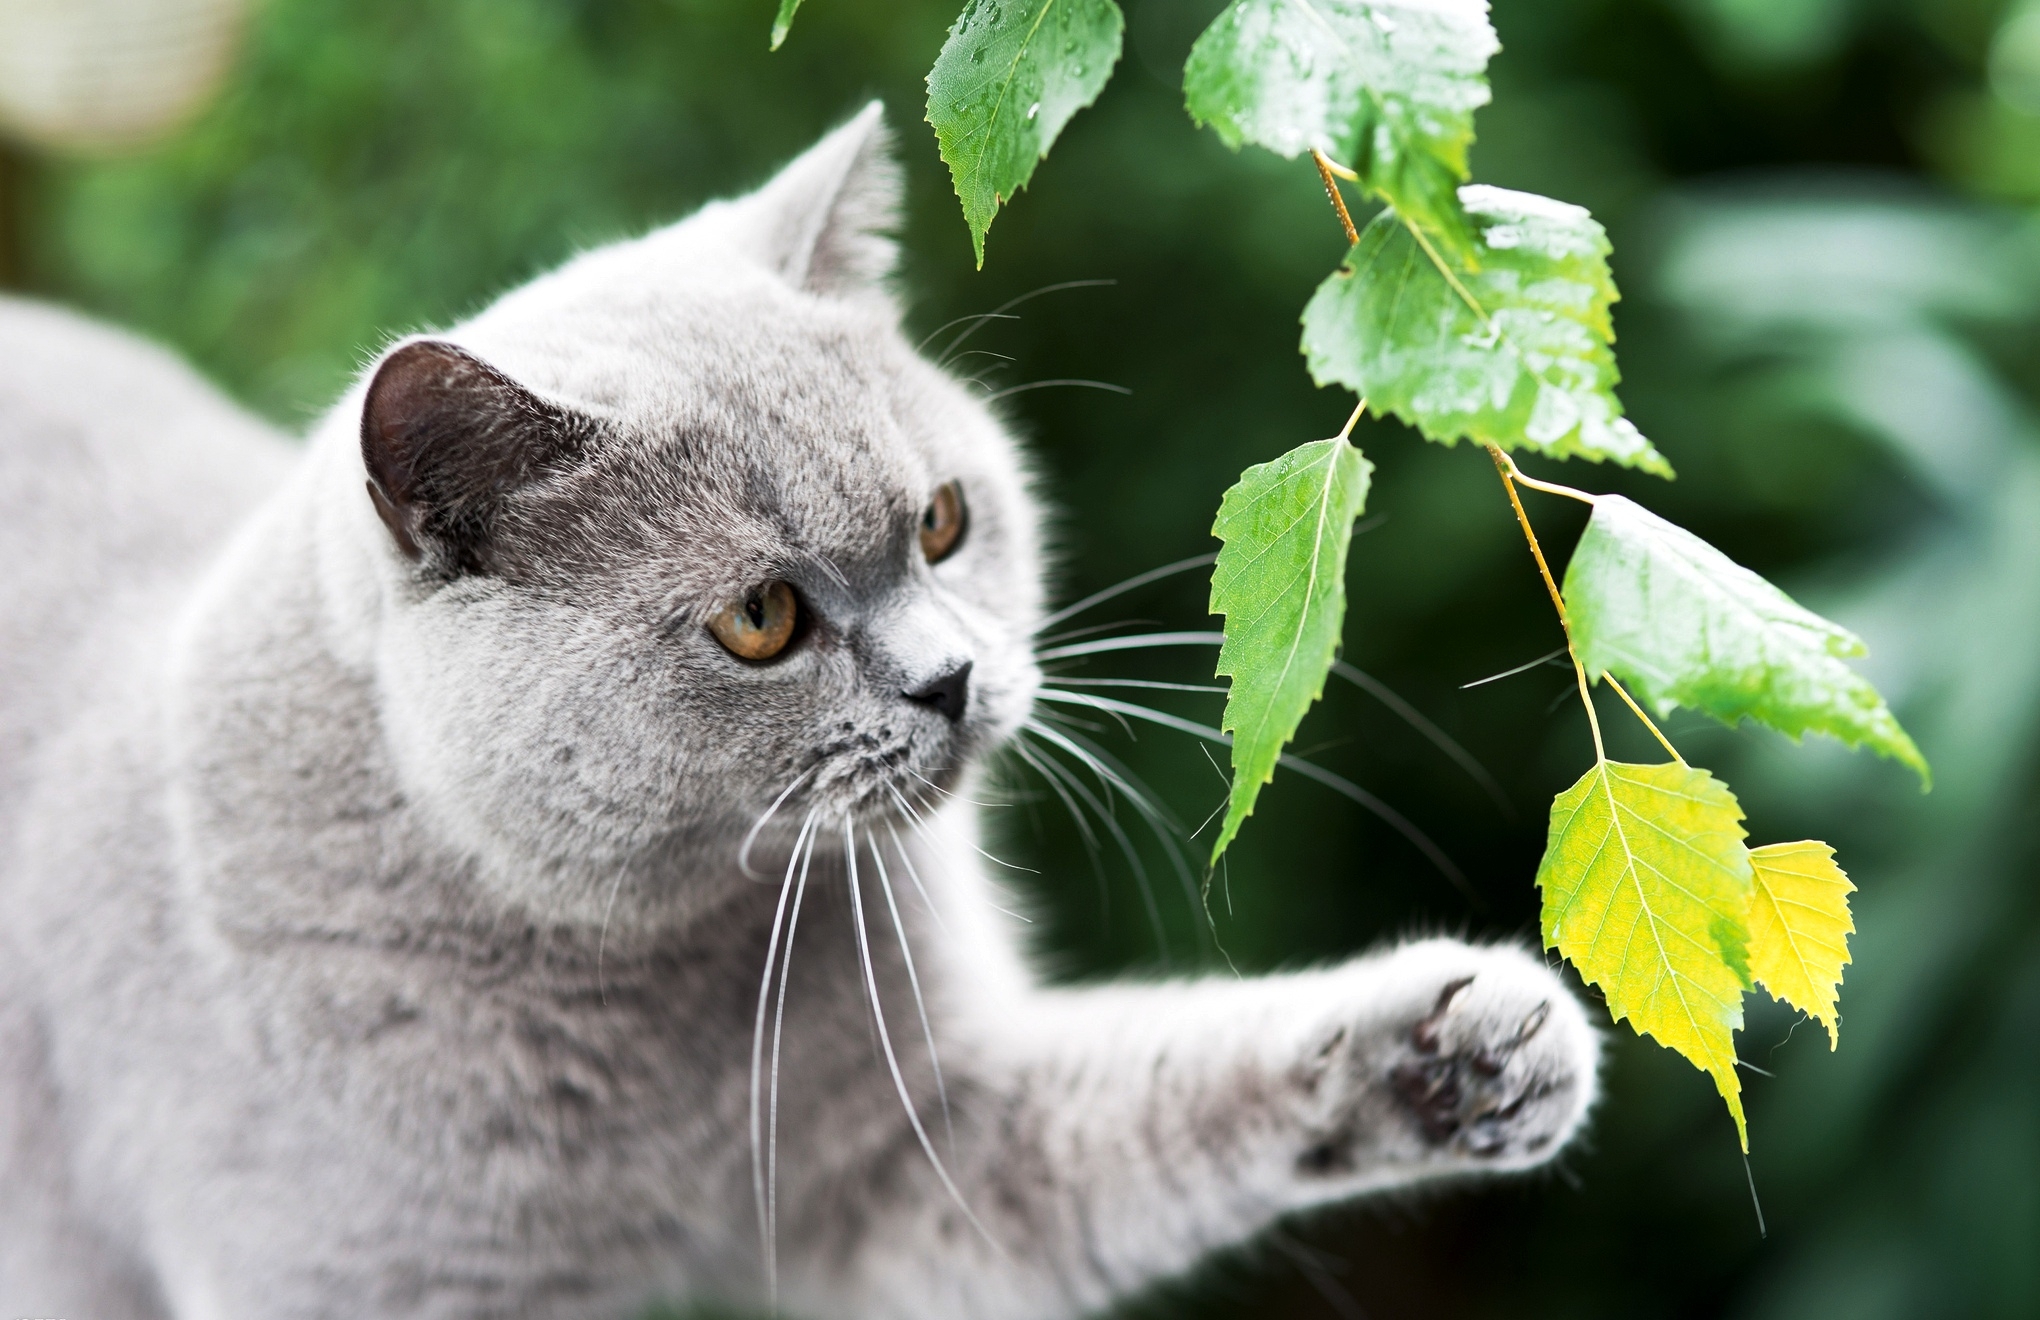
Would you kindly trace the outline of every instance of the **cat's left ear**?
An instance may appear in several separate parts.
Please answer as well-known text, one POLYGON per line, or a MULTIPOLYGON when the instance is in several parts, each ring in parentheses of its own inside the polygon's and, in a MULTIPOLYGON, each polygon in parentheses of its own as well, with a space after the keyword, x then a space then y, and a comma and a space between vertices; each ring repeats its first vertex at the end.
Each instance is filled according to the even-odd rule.
POLYGON ((897 227, 901 198, 901 180, 881 102, 875 101, 790 163, 764 187, 738 204, 746 213, 748 236, 768 265, 794 286, 822 294, 847 295, 880 289, 895 265, 896 245, 888 235, 897 227))

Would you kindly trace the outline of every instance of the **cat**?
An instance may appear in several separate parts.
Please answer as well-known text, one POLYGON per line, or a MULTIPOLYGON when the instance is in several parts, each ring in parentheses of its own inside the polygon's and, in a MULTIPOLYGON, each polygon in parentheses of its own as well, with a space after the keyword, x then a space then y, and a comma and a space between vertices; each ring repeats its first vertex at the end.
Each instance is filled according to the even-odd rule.
POLYGON ((888 284, 899 179, 876 103, 745 197, 572 259, 447 332, 392 342, 300 446, 238 410, 166 354, 58 309, 8 300, 0 319, 0 1213, 0 1311, 99 1320, 252 1320, 256 1317, 630 1317, 657 1299, 706 1299, 806 1316, 1045 1320, 1097 1310, 1303 1209, 1447 1175, 1532 1168, 1564 1147, 1594 1101, 1599 1040, 1562 981, 1526 950, 1431 939, 1296 974, 1043 987, 982 869, 972 797, 987 757, 1022 726, 1042 680, 1031 645, 1044 611, 1040 518, 1023 455, 984 402, 906 343, 888 284))

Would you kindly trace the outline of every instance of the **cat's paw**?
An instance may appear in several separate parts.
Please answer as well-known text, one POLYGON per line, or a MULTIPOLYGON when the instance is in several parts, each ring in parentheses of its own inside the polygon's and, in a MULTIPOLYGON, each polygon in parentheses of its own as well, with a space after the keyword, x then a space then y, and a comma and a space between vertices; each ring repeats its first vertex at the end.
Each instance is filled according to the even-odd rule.
POLYGON ((1303 1074, 1314 1110, 1295 1167, 1300 1178, 1388 1183, 1430 1171, 1528 1168, 1553 1156, 1577 1130, 1595 1096, 1599 1041, 1579 1003, 1552 971, 1521 949, 1432 940, 1406 946, 1349 969, 1356 1002, 1345 1018, 1321 1029, 1303 1074))

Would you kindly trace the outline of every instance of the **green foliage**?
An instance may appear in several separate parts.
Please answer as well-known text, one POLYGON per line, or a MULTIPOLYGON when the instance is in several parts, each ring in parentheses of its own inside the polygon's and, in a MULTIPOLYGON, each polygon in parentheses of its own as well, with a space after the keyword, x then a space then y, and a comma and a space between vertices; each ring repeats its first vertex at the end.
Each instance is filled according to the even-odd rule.
POLYGON ((1842 661, 1866 652, 1857 636, 1801 607, 1762 577, 1735 563, 1701 539, 1619 496, 1601 496, 1568 568, 1563 591, 1579 658, 1592 677, 1609 671, 1630 682, 1661 716, 1684 704, 1732 726, 1747 716, 1795 738, 1814 730, 1899 760, 1927 779, 1928 765, 1874 687, 1842 661))
MULTIPOLYGON (((1617 496, 1592 496, 1525 477, 1504 450, 1619 464, 1670 479, 1671 465, 1627 418, 1617 397, 1609 239, 1586 209, 1545 197, 1463 182, 1496 39, 1483 0, 1234 0, 1193 44, 1183 75, 1186 108, 1234 149, 1250 141, 1291 159, 1309 151, 1352 247, 1304 308, 1302 350, 1319 385, 1340 384, 1442 445, 1470 439, 1491 452, 1566 630, 1583 696, 1591 678, 1627 676, 1661 715, 1683 703, 1731 725, 1748 716, 1797 737, 1812 728, 1900 759, 1926 777, 1926 763, 1876 690, 1841 661, 1863 645, 1697 539, 1617 496), (1564 493, 1597 505, 1559 596, 1518 490, 1564 493), (1335 178, 1348 177, 1387 206, 1357 235, 1335 178)), ((1606 991, 1610 1009, 1712 1075, 1748 1148, 1733 1042, 1750 976, 1752 870, 1734 798, 1703 769, 1610 763, 1590 705, 1597 758, 1587 777, 1557 799, 1538 883, 1545 896, 1545 938, 1606 991)), ((1230 680, 1222 728, 1232 734, 1232 782, 1212 863, 1231 845, 1324 683, 1343 634, 1347 548, 1372 468, 1341 434, 1247 470, 1226 495, 1212 533, 1221 540, 1208 608, 1226 619, 1217 674, 1230 680)), ((1122 20, 1111 0, 969 0, 929 76, 929 111, 982 267, 984 233, 1076 111, 1096 99, 1118 55, 1122 20)), ((1799 959, 1778 893, 1767 890, 1760 951, 1786 997, 1833 1023, 1842 962, 1799 959)), ((1842 938, 1830 910, 1816 932, 1842 938)), ((1780 885, 1815 883, 1796 871, 1780 885)))
POLYGON ((1474 258, 1473 235, 1460 206, 1455 187, 1467 178, 1474 111, 1490 99, 1484 69, 1498 47, 1484 0, 1235 0, 1197 40, 1183 74, 1187 109, 1234 148, 1250 141, 1288 158, 1316 149, 1351 166, 1369 193, 1389 203, 1405 221, 1422 227, 1442 249, 1465 261, 1474 258))
POLYGON ((803 0, 781 0, 771 33, 769 48, 776 51, 784 42, 789 34, 794 17, 803 0))
POLYGON ((1000 206, 1022 189, 1069 119, 1098 97, 1120 54, 1123 19, 1113 0, 971 0, 953 27, 928 78, 928 122, 935 128, 942 157, 948 163, 981 268, 985 236, 1000 206))
MULTIPOLYGON (((1648 1296, 1681 1315, 2024 1316, 2040 1312, 2036 1033, 2040 907, 2033 902, 2040 736, 2040 232, 1982 172, 2000 160, 2032 198, 2040 125, 1982 81, 1992 6, 1933 0, 1837 3, 1849 36, 1801 69, 1719 77, 1681 17, 1760 6, 1710 0, 1673 6, 1528 4, 1505 10, 1507 87, 1481 119, 1480 176, 1589 204, 1623 249, 1623 293, 1650 313, 1621 319, 1625 403, 1682 474, 1658 509, 1866 638, 1890 678, 1879 682, 1935 768, 1930 796, 1831 744, 1735 736, 1689 712, 1666 729, 1735 786, 1752 813, 1828 834, 1848 862, 1864 944, 1847 995, 1853 1049, 1830 1060, 1782 1007, 1753 994, 1740 1053, 1778 1078, 1744 1077, 1769 1238, 1760 1239, 1712 1097, 1672 1054, 1617 1032, 1592 1146, 1568 1158, 1587 1190, 1540 1180, 1503 1197, 1452 1200, 1392 1231, 1351 1216, 1297 1228, 1307 1244, 1354 1260, 1344 1280, 1369 1312, 1546 1319, 1629 1314, 1648 1296), (1840 150, 1871 168, 1847 181, 1795 172, 1840 150), (1763 186, 1684 188, 1688 176, 1752 171, 1763 186)), ((32 160, 23 222, 36 293, 146 330, 285 423, 302 427, 392 329, 446 323, 581 246, 645 228, 748 185, 876 91, 904 124, 919 114, 927 68, 962 0, 818 4, 776 56, 760 42, 773 7, 708 0, 276 0, 260 6, 228 98, 176 139, 131 157, 32 160)), ((1189 128, 1167 74, 1220 3, 1129 6, 1129 70, 1113 87, 985 274, 974 273, 944 166, 909 146, 908 272, 918 332, 1076 274, 1112 273, 1121 290, 990 325, 977 343, 1019 356, 1030 376, 1097 376, 1140 386, 1130 400, 1047 389, 1015 397, 1067 527, 1073 596, 1204 548, 1212 499, 1240 469, 1327 430, 1323 395, 1297 387, 1286 325, 1341 245, 1312 171, 1257 152, 1229 161, 1189 128)), ((1551 615, 1508 607, 1497 587, 1536 592, 1505 509, 1480 501, 1466 462, 1369 426, 1385 524, 1355 547, 1353 658, 1461 738, 1526 803, 1585 729, 1577 707, 1547 716, 1543 669, 1461 693, 1457 684, 1550 649, 1551 615)), ((1468 921, 1410 851, 1360 809, 1285 775, 1232 849, 1210 909, 1242 970, 1341 956, 1410 928, 1468 921)), ((1500 929, 1536 915, 1524 856, 1540 847, 1435 765, 1429 744, 1337 684, 1301 741, 1444 840, 1500 929)), ((1156 957, 1133 874, 1086 867, 1080 837, 1053 806, 991 815, 1000 851, 1045 872, 1014 876, 1055 965, 1094 978, 1156 957)), ((1323 1309, 1280 1254, 1222 1266, 1158 1306, 1211 1320, 1271 1320, 1323 1309)), ((1104 732, 1161 799, 1201 817, 1215 775, 1175 737, 1104 732)), ((1181 649, 1111 655, 1089 672, 1197 681, 1181 649)), ((1202 608, 1205 583, 1149 586, 1136 615, 1172 620, 1202 608)), ((1179 968, 1193 938, 1190 908, 1160 894, 1163 922, 1179 968)))
POLYGON ((1213 573, 1209 610, 1226 616, 1225 638, 1215 670, 1231 679, 1221 728, 1232 733, 1232 784, 1224 823, 1212 852, 1214 862, 1235 837, 1306 711, 1319 698, 1342 634, 1345 602, 1344 577, 1352 524, 1364 509, 1373 467, 1343 435, 1302 445, 1275 461, 1249 468, 1225 495, 1211 533, 1224 543, 1213 573))
POLYGON ((1535 880, 1543 896, 1542 927, 1545 943, 1571 961, 1587 982, 1601 988, 1612 1015, 1678 1052, 1713 1078, 1748 1149, 1732 1035, 1743 1026, 1742 993, 1750 984, 1746 919, 1752 882, 1739 804, 1726 787, 1706 772, 1680 763, 1633 765, 1602 760, 1552 804, 1548 845, 1535 880))
POLYGON ((1477 267, 1426 250, 1418 236, 1389 211, 1372 221, 1341 267, 1322 283, 1304 312, 1303 351, 1319 384, 1345 384, 1378 410, 1393 413, 1442 444, 1464 439, 1555 456, 1609 460, 1669 477, 1671 467, 1626 418, 1617 399, 1610 306, 1618 296, 1607 266, 1609 245, 1601 228, 1583 209, 1528 194, 1474 185, 1460 191, 1467 211, 1480 232, 1477 267))

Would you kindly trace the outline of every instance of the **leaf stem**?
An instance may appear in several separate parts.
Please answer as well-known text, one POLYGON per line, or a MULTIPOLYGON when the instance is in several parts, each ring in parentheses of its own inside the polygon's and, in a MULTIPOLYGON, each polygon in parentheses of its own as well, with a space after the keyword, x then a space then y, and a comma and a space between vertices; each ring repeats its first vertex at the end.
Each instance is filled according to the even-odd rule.
MULTIPOLYGON (((1556 586, 1515 490, 1517 484, 1595 505, 1599 498, 1593 494, 1555 483, 1544 482, 1527 476, 1507 453, 1493 443, 1486 447, 1502 475, 1512 503, 1567 634, 1568 649, 1580 678, 1583 697, 1588 689, 1583 667, 1573 651, 1569 620, 1561 594, 1556 586)), ((1598 676, 1606 681, 1678 765, 1687 765, 1683 757, 1655 723, 1613 674, 1604 671, 1598 676)), ((1594 720, 1597 750, 1600 745, 1598 725, 1589 702, 1590 720, 1594 720)))
POLYGON ((1365 410, 1367 405, 1367 397, 1362 397, 1344 425, 1336 438, 1343 440, 1349 440, 1351 434, 1365 410))
POLYGON ((1330 173, 1340 178, 1357 183, 1361 181, 1359 174, 1349 167, 1340 164, 1328 157, 1323 151, 1313 148, 1313 155, 1321 171, 1330 173))
POLYGON ((1613 674, 1603 671, 1600 677, 1610 684, 1622 700, 1677 763, 1683 766, 1687 764, 1683 757, 1639 704, 1613 674))
POLYGON ((1496 446, 1490 446, 1505 466, 1508 478, 1514 482, 1543 492, 1569 498, 1592 505, 1597 504, 1599 496, 1560 484, 1543 481, 1527 476, 1507 453, 1496 446))
POLYGON ((1322 151, 1312 148, 1312 156, 1328 199, 1336 212, 1350 246, 1357 244, 1359 236, 1334 175, 1340 175, 1357 181, 1358 177, 1354 172, 1343 167, 1336 167, 1322 151))
POLYGON ((1569 618, 1562 595, 1548 565, 1514 485, 1519 474, 1506 454, 1496 444, 1488 443, 1485 447, 1494 463, 1554 606, 1567 639, 1567 652, 1572 661, 1578 686, 1588 717, 1598 763, 1607 761, 1604 744, 1586 673, 1573 644, 1569 618))

